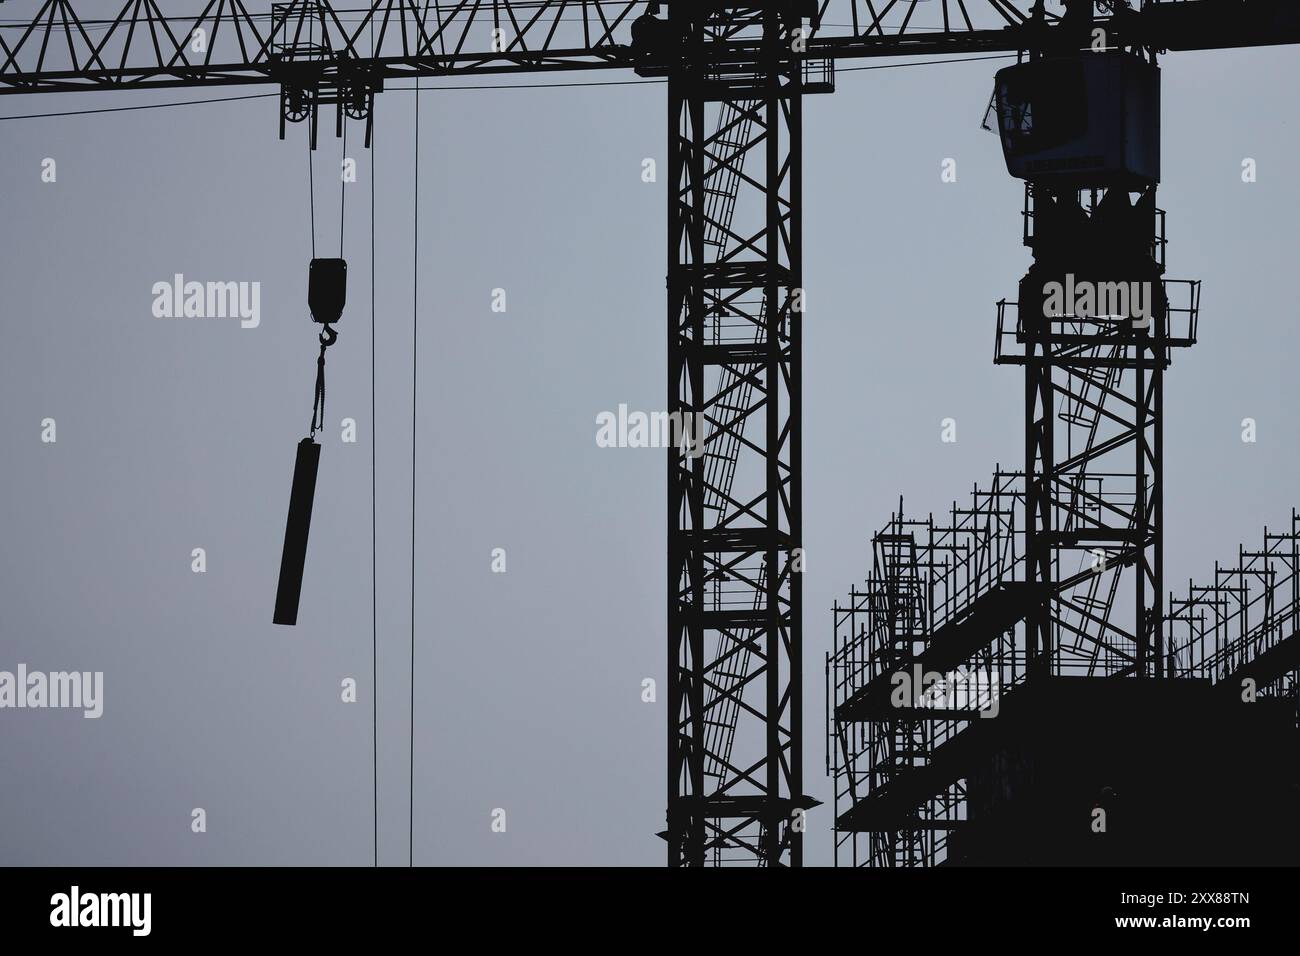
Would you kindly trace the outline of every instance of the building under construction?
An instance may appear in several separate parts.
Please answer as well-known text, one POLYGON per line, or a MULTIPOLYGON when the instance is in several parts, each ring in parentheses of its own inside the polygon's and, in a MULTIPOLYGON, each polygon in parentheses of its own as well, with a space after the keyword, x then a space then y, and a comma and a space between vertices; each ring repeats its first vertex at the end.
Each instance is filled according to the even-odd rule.
POLYGON ((907 517, 901 508, 873 538, 871 571, 834 612, 835 646, 828 658, 828 771, 835 781, 836 861, 838 865, 1119 864, 1295 863, 1299 844, 1292 806, 1297 793, 1297 700, 1300 522, 1266 535, 1261 551, 1241 551, 1233 567, 1215 566, 1213 582, 1166 599, 1163 554, 1163 380, 1177 352, 1196 343, 1200 284, 1165 278, 1165 214, 1157 207, 1159 72, 1152 59, 1103 53, 1036 57, 998 73, 993 108, 1010 172, 1027 181, 1023 240, 1034 256, 1015 301, 998 303, 994 361, 1021 370, 1025 378, 1024 470, 1003 472, 945 516, 907 517))
MULTIPOLYGON (((835 777, 836 865, 931 866, 940 864, 1087 863, 1294 863, 1299 846, 1291 812, 1297 792, 1296 753, 1297 696, 1300 521, 1294 513, 1284 532, 1265 531, 1263 548, 1241 552, 1232 567, 1216 565, 1210 585, 1187 584, 1186 596, 1169 595, 1162 637, 1163 663, 1141 675, 1128 627, 1133 607, 1119 592, 1133 571, 1089 556, 1047 591, 1053 653, 1036 667, 1027 642, 1035 584, 1025 578, 1024 475, 998 472, 988 490, 975 490, 968 506, 914 520, 896 512, 872 539, 873 562, 865 583, 834 608, 835 650, 827 662, 829 717, 828 770, 835 777)), ((1101 483, 1084 497, 1101 499, 1070 513, 1080 533, 1101 528, 1093 519, 1115 501, 1101 483)))

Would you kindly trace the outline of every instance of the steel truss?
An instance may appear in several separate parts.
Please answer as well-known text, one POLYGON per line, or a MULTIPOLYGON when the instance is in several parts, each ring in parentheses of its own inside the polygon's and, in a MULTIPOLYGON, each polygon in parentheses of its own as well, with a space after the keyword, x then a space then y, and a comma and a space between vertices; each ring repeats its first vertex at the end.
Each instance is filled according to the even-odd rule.
POLYGON ((1175 348, 1194 345, 1199 304, 1199 282, 1169 283, 1163 279, 1163 235, 1153 187, 1134 204, 1124 189, 1056 194, 1030 185, 1029 243, 1036 260, 1022 283, 1014 333, 1004 327, 1008 303, 1000 303, 997 362, 1025 368, 1026 504, 1026 581, 1036 588, 1026 623, 1030 668, 1053 674, 1161 676, 1162 670, 1162 487, 1163 376, 1175 348), (1053 316, 1045 306, 1049 282, 1068 294, 1070 288, 1118 283, 1147 291, 1148 323, 1129 315, 1076 314, 1072 303, 1053 316), (1120 600, 1121 578, 1131 567, 1131 607, 1120 600))
POLYGON ((802 288, 800 184, 802 67, 790 44, 801 19, 770 6, 696 17, 675 6, 670 19, 687 38, 687 57, 669 75, 669 417, 696 424, 704 455, 678 454, 669 461, 669 658, 668 821, 669 863, 676 865, 743 863, 801 865, 803 814, 812 804, 802 790, 800 383, 802 288), (759 45, 762 71, 718 68, 706 53, 709 43, 748 36, 759 45))
MULTIPOLYGON (((633 23, 653 7, 700 9, 746 6, 699 0, 465 0, 373 0, 349 5, 331 0, 285 0, 269 7, 243 0, 170 0, 125 0, 117 7, 94 6, 75 0, 34 0, 29 20, 0 27, 0 94, 272 83, 290 88, 376 91, 392 79, 634 67, 637 59, 632 42, 633 23)), ((907 56, 947 56, 1016 51, 1034 47, 1060 20, 1053 12, 1035 22, 1030 0, 775 0, 772 5, 795 11, 808 21, 806 59, 907 56)), ((1288 0, 1143 0, 1141 12, 1125 11, 1096 19, 1114 44, 1170 49, 1197 49, 1289 43, 1300 41, 1300 14, 1288 0)), ((714 55, 739 63, 752 62, 754 48, 745 37, 718 42, 714 55)))

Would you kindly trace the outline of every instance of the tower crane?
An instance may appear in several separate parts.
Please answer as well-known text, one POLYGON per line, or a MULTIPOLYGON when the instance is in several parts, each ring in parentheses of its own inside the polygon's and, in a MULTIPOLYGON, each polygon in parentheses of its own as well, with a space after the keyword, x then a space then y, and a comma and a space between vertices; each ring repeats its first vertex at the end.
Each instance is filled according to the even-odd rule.
POLYGON ((79 0, 32 0, 30 17, 0 31, 0 95, 265 85, 279 88, 281 138, 289 124, 307 123, 315 144, 321 107, 333 107, 336 133, 349 121, 371 124, 374 97, 394 82, 432 78, 620 70, 666 79, 668 103, 667 410, 703 424, 705 455, 691 458, 674 449, 667 457, 667 804, 665 837, 670 866, 739 862, 800 866, 805 813, 816 803, 803 792, 801 361, 804 304, 802 234, 802 96, 833 91, 836 63, 865 58, 1011 53, 1088 45, 1156 52, 1300 43, 1300 8, 1285 0, 1070 0, 1063 5, 1034 0, 378 0, 346 8, 335 0, 287 0, 251 11, 249 0, 198 0, 187 13, 165 13, 159 0, 125 0, 114 15, 79 0))

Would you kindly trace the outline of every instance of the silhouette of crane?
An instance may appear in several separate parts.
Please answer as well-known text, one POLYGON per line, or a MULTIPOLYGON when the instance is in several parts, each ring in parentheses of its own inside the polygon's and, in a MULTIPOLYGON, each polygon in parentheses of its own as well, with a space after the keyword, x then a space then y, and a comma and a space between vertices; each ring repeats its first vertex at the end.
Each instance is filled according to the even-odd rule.
POLYGON ((1070 0, 1063 15, 1040 0, 661 0, 379 0, 350 9, 326 0, 289 0, 252 13, 246 0, 205 0, 198 14, 167 16, 156 0, 127 0, 115 15, 84 14, 75 0, 42 0, 30 21, 0 32, 0 94, 268 84, 280 89, 280 137, 289 124, 307 123, 315 145, 321 107, 334 107, 336 134, 348 120, 366 123, 368 143, 374 98, 392 81, 618 69, 666 79, 668 102, 668 412, 701 424, 705 455, 668 454, 667 840, 671 865, 741 862, 800 866, 805 812, 815 804, 803 788, 801 373, 803 293, 802 210, 802 97, 834 91, 835 63, 859 58, 1011 53, 1086 45, 1102 30, 1106 48, 1159 52, 1300 42, 1300 11, 1284 0, 1144 0, 1140 4, 1070 0))

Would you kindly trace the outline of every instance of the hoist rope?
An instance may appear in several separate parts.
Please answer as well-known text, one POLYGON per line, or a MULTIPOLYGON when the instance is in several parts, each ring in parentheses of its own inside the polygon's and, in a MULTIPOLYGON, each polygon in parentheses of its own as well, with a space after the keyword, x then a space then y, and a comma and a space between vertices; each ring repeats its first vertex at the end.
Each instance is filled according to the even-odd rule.
POLYGON ((344 237, 344 229, 346 202, 346 186, 348 182, 346 174, 347 150, 347 123, 345 118, 343 125, 342 148, 342 170, 340 176, 340 232, 339 257, 343 259, 344 237))
POLYGON ((412 414, 411 437, 411 540, 410 649, 410 724, 408 818, 408 866, 413 866, 415 689, 416 565, 417 447, 418 329, 419 219, 419 184, 420 110, 420 87, 418 78, 415 86, 413 244, 412 345, 412 414))
POLYGON ((316 232, 314 204, 314 172, 310 136, 307 140, 308 172, 309 200, 312 259, 316 258, 315 232, 316 232))
MULTIPOLYGON (((371 428, 371 507, 372 529, 372 758, 373 784, 373 839, 374 867, 378 867, 378 706, 377 665, 377 529, 376 476, 376 434, 375 279, 375 185, 377 165, 373 119, 374 101, 371 100, 372 121, 370 183, 370 278, 371 331, 370 354, 371 428)), ((374 46, 373 21, 370 29, 373 58, 374 46)))

